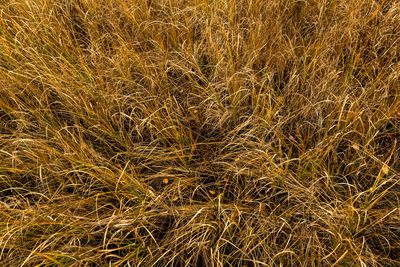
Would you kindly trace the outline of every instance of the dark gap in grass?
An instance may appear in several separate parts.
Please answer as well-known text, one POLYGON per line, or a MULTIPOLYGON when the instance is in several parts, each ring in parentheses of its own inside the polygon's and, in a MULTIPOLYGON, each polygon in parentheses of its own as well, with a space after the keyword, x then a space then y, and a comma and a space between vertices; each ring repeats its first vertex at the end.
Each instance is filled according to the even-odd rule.
MULTIPOLYGON (((177 88, 181 88, 186 84, 188 84, 190 80, 189 79, 182 70, 175 68, 171 67, 166 71, 166 75, 168 83, 174 86, 176 88, 170 88, 173 90, 180 90, 177 88)), ((187 90, 182 89, 183 93, 184 92, 187 90)))
POLYGON ((362 235, 357 238, 365 238, 366 243, 375 255, 378 255, 385 260, 387 264, 394 263, 393 259, 397 259, 397 263, 399 263, 400 255, 400 248, 393 244, 398 244, 400 241, 400 231, 395 231, 391 233, 389 232, 383 232, 378 228, 374 227, 375 229, 370 228, 366 230, 370 233, 368 234, 362 235))
MULTIPOLYGON (((215 71, 215 65, 214 61, 211 56, 205 53, 202 53, 199 58, 198 61, 199 67, 201 72, 205 77, 207 80, 211 81, 213 78, 215 71)), ((206 85, 205 82, 200 79, 198 81, 200 86, 204 86, 206 85)))
POLYGON ((71 20, 72 27, 72 31, 70 33, 75 41, 76 41, 77 45, 87 50, 90 40, 89 33, 83 17, 86 12, 83 5, 80 0, 69 0, 71 1, 70 5, 67 0, 68 11, 61 9, 61 16, 65 16, 71 20))
POLYGON ((200 140, 196 147, 192 160, 196 163, 203 163, 212 162, 215 157, 217 156, 216 154, 219 148, 219 144, 215 142, 201 142, 201 140, 200 140))
POLYGON ((105 156, 107 158, 112 158, 119 153, 125 153, 127 148, 126 148, 124 144, 123 144, 118 140, 109 135, 99 131, 100 132, 85 131, 84 133, 83 131, 84 140, 90 144, 91 144, 94 150, 100 154, 105 156))
POLYGON ((12 137, 7 137, 7 135, 15 134, 17 132, 18 128, 18 126, 12 115, 7 113, 0 109, 0 134, 5 135, 1 137, 4 138, 6 140, 10 138, 12 137))
POLYGON ((173 229, 176 224, 176 220, 174 216, 172 215, 168 215, 164 216, 159 216, 156 221, 157 227, 153 232, 153 235, 157 242, 157 243, 161 244, 165 242, 164 240, 168 235, 172 228, 173 229))

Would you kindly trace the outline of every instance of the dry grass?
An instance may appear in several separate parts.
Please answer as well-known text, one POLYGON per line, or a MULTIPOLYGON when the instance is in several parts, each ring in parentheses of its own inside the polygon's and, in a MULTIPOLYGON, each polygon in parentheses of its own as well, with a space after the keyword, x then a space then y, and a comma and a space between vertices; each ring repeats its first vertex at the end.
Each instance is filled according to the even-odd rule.
POLYGON ((117 0, 29 0, 1 0, 0 9, 0 266, 381 266, 398 266, 400 262, 400 149, 400 2, 395 0, 308 0, 304 1, 264 0, 117 0))

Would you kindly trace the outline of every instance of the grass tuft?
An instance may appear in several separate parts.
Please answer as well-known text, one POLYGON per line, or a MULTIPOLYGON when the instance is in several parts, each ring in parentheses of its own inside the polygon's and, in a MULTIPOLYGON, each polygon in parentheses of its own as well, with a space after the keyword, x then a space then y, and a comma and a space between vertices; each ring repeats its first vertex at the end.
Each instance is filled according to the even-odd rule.
POLYGON ((6 0, 0 2, 0 266, 391 266, 400 266, 400 149, 400 5, 398 1, 354 0, 316 1, 216 0, 100 1, 78 0, 6 0))

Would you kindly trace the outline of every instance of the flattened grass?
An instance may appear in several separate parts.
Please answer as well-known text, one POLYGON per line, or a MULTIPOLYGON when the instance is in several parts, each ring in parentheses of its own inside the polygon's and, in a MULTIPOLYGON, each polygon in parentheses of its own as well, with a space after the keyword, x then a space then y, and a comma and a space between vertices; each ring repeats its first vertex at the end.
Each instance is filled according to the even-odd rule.
POLYGON ((399 161, 400 113, 400 6, 398 1, 353 0, 321 1, 254 1, 164 0, 154 1, 124 0, 113 1, 65 0, 29 1, 7 0, 0 3, 0 265, 9 266, 303 266, 395 266, 400 264, 399 161))

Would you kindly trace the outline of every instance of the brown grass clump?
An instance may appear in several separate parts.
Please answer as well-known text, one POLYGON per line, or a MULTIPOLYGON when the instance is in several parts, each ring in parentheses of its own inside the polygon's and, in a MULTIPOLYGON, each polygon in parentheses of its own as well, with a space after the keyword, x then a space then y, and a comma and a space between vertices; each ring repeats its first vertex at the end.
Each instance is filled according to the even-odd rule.
POLYGON ((400 259, 400 43, 400 2, 388 0, 317 0, 295 1, 273 0, 116 0, 2 0, 0 6, 0 266, 362 266, 400 266, 400 259))

